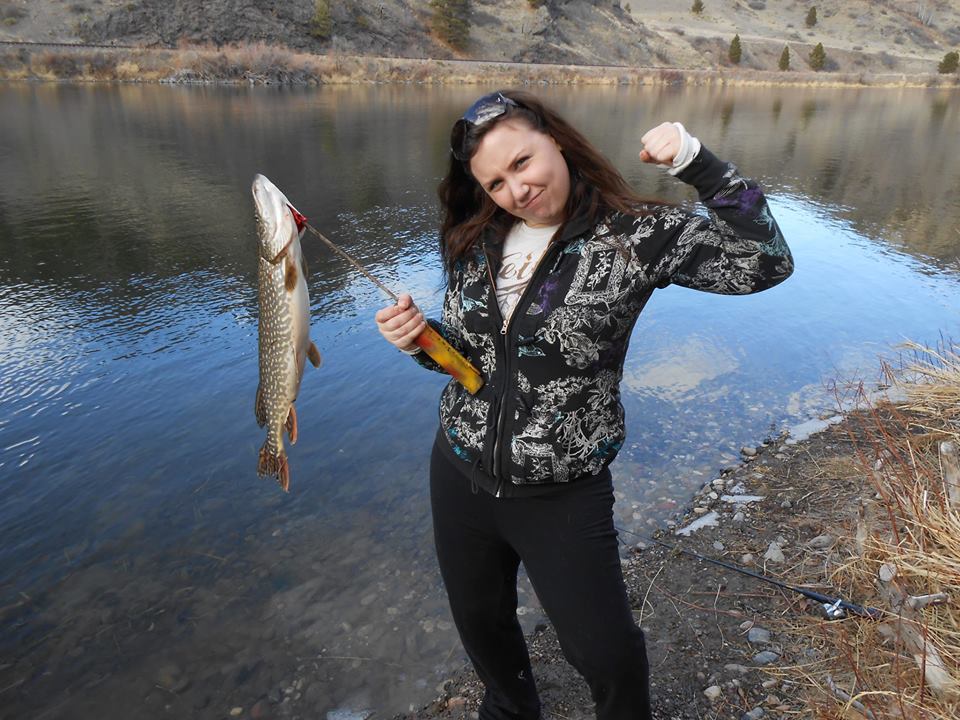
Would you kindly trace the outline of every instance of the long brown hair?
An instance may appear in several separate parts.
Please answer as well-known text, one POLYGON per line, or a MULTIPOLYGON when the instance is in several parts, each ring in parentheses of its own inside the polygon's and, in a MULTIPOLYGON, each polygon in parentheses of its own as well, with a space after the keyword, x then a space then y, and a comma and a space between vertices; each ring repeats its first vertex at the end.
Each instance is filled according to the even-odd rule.
MULTIPOLYGON (((505 106, 505 113, 479 126, 470 126, 465 136, 463 149, 468 157, 472 157, 484 136, 499 123, 510 118, 521 118, 536 130, 552 136, 560 146, 571 176, 570 192, 565 208, 565 225, 577 211, 595 221, 611 209, 636 216, 644 214, 643 205, 665 205, 662 201, 643 198, 634 191, 615 167, 577 130, 552 109, 535 97, 523 91, 509 90, 501 93, 518 104, 505 106)), ((479 244, 484 233, 490 229, 494 241, 501 242, 518 219, 495 204, 483 188, 469 173, 469 162, 460 162, 451 152, 449 169, 437 189, 444 215, 440 235, 440 249, 447 277, 452 273, 458 261, 479 244)))

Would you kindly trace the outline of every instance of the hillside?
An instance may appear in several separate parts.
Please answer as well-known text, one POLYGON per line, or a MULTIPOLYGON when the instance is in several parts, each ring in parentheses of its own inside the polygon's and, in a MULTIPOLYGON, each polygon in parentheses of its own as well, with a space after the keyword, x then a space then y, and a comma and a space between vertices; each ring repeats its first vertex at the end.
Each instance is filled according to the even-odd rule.
POLYGON ((946 52, 960 47, 960 1, 832 0, 810 3, 793 0, 705 0, 703 14, 693 15, 690 0, 548 0, 535 10, 527 0, 471 0, 470 39, 465 51, 455 52, 430 32, 430 0, 330 0, 331 35, 323 41, 310 35, 315 0, 40 0, 0 0, 0 40, 124 44, 167 48, 244 43, 280 44, 299 51, 327 54, 479 59, 505 61, 710 68, 728 64, 727 49, 734 34, 739 32, 743 45, 743 68, 774 69, 785 43, 791 46, 794 69, 806 69, 805 59, 814 43, 822 42, 827 50, 828 69, 850 72, 930 72, 946 52), (804 21, 811 4, 817 7, 818 23, 809 29, 804 21))

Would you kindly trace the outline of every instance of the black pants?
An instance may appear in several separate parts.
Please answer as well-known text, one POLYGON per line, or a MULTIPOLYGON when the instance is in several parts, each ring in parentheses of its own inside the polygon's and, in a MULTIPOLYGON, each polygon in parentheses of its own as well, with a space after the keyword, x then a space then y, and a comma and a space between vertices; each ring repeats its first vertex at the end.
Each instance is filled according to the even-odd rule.
POLYGON ((462 643, 487 690, 479 712, 481 720, 535 720, 540 717, 540 707, 525 641, 517 617, 517 571, 521 560, 549 619, 556 630, 565 656, 589 683, 599 720, 635 720, 650 717, 648 669, 643 633, 635 624, 626 596, 613 521, 613 493, 610 472, 572 483, 567 489, 546 495, 521 498, 496 498, 483 491, 471 493, 470 482, 435 445, 431 460, 431 499, 436 550, 452 612, 462 643))

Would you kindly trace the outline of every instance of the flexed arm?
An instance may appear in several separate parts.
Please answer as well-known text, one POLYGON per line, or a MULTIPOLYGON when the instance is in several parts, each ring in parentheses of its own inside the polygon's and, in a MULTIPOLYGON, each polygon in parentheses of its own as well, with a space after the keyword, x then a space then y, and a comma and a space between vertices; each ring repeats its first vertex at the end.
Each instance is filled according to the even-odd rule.
MULTIPOLYGON (((695 187, 709 214, 709 219, 677 208, 662 209, 657 215, 656 222, 664 232, 656 234, 660 242, 636 242, 636 252, 647 260, 650 277, 660 286, 672 283, 695 289, 726 294, 746 294, 760 291, 782 282, 793 272, 793 260, 782 234, 757 183, 740 175, 736 166, 720 160, 687 133, 680 123, 663 123, 645 134, 640 159, 645 162, 667 165, 679 179, 695 187)), ((637 233, 645 239, 655 237, 646 218, 638 222, 637 233)))

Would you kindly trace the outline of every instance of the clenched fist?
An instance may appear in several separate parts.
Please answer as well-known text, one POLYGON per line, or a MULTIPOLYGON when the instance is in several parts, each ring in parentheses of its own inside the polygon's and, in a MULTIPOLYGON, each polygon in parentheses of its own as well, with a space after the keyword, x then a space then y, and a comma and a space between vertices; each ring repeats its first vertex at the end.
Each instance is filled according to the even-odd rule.
POLYGON ((664 122, 646 132, 640 139, 644 146, 639 155, 642 162, 668 166, 672 166, 674 159, 680 151, 682 138, 679 130, 673 123, 664 122))

